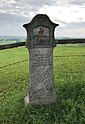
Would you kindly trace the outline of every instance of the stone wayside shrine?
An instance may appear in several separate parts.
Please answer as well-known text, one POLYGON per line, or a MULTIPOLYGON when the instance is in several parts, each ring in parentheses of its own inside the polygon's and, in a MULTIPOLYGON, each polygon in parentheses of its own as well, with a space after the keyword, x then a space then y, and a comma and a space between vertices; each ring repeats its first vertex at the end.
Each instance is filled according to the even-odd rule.
POLYGON ((27 104, 29 103, 33 105, 38 105, 42 104, 42 105, 46 104, 50 104, 55 102, 56 100, 56 95, 54 87, 53 64, 53 49, 56 45, 54 38, 54 30, 57 25, 58 27, 58 24, 53 23, 49 18, 47 15, 43 14, 39 14, 35 16, 30 23, 22 25, 24 26, 27 32, 27 36, 26 47, 28 48, 29 52, 29 59, 30 77, 29 90, 28 94, 25 98, 25 104, 27 104))

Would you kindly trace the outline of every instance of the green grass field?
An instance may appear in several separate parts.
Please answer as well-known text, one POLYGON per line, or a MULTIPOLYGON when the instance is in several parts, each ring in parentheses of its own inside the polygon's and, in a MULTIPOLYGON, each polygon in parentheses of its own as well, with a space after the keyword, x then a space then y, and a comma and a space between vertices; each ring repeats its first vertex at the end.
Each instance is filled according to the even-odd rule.
POLYGON ((54 49, 54 53, 53 57, 54 61, 54 79, 57 97, 56 103, 51 105, 43 106, 42 105, 38 106, 34 106, 28 105, 27 108, 24 104, 24 98, 26 95, 28 90, 29 76, 29 61, 28 50, 24 47, 16 48, 5 50, 1 50, 0 53, 0 103, 0 124, 85 124, 85 46, 77 44, 78 45, 59 45, 54 49))

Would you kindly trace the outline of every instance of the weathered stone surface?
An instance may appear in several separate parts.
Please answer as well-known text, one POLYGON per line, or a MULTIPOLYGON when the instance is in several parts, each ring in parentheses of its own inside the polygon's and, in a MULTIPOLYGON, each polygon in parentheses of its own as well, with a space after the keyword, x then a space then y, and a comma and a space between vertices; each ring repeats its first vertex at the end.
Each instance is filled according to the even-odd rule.
POLYGON ((54 89, 53 74, 53 48, 49 48, 50 47, 46 48, 34 48, 29 50, 30 57, 29 61, 30 59, 30 79, 29 94, 29 102, 32 104, 49 104, 55 102, 56 98, 55 92, 54 89))
POLYGON ((31 103, 32 104, 47 104, 54 103, 56 99, 56 96, 54 88, 53 70, 53 49, 56 45, 56 43, 54 39, 54 30, 57 25, 58 27, 58 24, 53 23, 49 18, 47 15, 43 14, 38 14, 33 18, 31 22, 23 25, 25 28, 27 32, 27 39, 26 46, 29 50, 29 56, 30 78, 30 83, 28 96, 26 96, 24 100, 25 100, 25 104, 31 103))

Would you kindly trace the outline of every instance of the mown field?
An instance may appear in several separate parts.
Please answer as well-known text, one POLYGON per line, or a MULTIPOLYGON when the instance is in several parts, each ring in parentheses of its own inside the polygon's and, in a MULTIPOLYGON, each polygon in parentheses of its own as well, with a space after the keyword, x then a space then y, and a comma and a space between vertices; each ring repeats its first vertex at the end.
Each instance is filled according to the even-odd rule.
POLYGON ((54 49, 54 53, 53 57, 54 61, 54 79, 56 91, 57 99, 55 104, 45 106, 39 105, 41 106, 30 106, 32 105, 25 106, 24 103, 24 98, 26 95, 28 90, 29 78, 29 61, 28 50, 24 47, 16 48, 5 50, 1 50, 0 53, 0 124, 85 124, 85 45, 81 45, 77 44, 78 45, 59 45, 54 49))

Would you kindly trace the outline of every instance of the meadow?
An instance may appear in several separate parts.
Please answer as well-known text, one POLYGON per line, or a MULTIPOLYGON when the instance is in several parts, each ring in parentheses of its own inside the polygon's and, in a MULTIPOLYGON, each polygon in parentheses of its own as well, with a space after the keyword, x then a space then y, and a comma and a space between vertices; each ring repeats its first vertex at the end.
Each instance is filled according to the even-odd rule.
POLYGON ((54 64, 53 62, 54 68, 54 80, 57 98, 56 103, 49 105, 42 106, 44 105, 34 106, 30 105, 26 106, 24 104, 24 98, 26 95, 28 91, 29 77, 29 59, 28 50, 24 47, 20 47, 11 49, 3 50, 0 51, 0 124, 85 124, 85 45, 79 44, 74 44, 76 45, 69 44, 71 45, 59 45, 55 48, 54 49, 53 58, 54 64))

